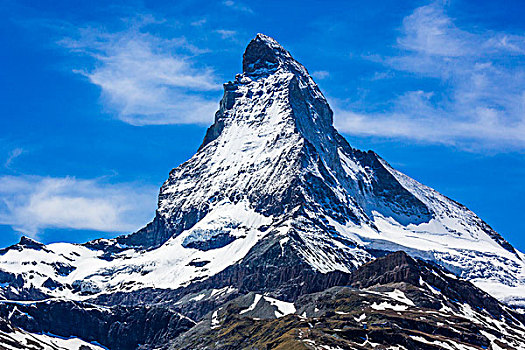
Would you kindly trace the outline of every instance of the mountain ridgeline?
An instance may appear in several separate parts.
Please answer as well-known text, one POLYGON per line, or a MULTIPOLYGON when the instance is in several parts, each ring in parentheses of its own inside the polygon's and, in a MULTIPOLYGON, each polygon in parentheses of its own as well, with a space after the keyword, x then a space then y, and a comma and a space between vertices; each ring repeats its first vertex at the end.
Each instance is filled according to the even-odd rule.
MULTIPOLYGON (((161 188, 154 220, 139 231, 111 239, 100 239, 81 244, 58 243, 45 245, 27 238, 0 251, 0 317, 0 349, 4 338, 23 349, 31 335, 48 334, 79 340, 75 344, 113 349, 416 349, 525 349, 525 256, 466 207, 399 172, 373 151, 355 150, 333 126, 333 111, 306 69, 273 39, 260 33, 247 45, 242 64, 243 72, 224 85, 224 94, 214 120, 195 155, 172 171, 161 188)), ((47 349, 44 340, 35 338, 35 349, 47 349)))

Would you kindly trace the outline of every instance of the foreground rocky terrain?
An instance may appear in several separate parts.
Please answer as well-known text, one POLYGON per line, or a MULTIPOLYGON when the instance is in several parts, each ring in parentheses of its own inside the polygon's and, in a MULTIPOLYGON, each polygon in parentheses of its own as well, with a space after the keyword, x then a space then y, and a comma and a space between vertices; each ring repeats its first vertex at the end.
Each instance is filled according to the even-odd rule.
POLYGON ((293 303, 288 303, 260 294, 252 293, 236 298, 207 316, 193 328, 176 339, 170 348, 205 349, 464 349, 516 349, 522 347, 525 334, 524 316, 513 311, 468 282, 461 280, 425 262, 412 259, 403 252, 397 252, 364 265, 350 275, 345 287, 333 287, 318 293, 302 295, 293 303))
POLYGON ((525 327, 525 316, 506 306, 470 283, 424 261, 414 259, 403 252, 395 252, 363 265, 340 281, 344 285, 331 287, 318 292, 299 295, 287 301, 273 297, 271 293, 257 293, 231 287, 226 289, 203 289, 180 298, 151 302, 141 307, 101 306, 93 303, 52 300, 30 303, 7 303, 3 305, 1 318, 9 320, 11 325, 1 336, 16 339, 12 326, 36 333, 51 333, 66 339, 79 337, 87 341, 96 341, 111 349, 342 349, 519 349, 524 347, 525 327), (182 313, 193 316, 194 320, 182 313))
POLYGON ((45 245, 23 236, 19 243, 0 250, 0 318, 3 325, 0 342, 6 349, 26 347, 29 338, 37 349, 53 346, 75 349, 101 346, 111 349, 519 349, 524 349, 525 257, 481 219, 464 206, 397 171, 376 153, 356 150, 334 129, 332 110, 306 69, 272 38, 259 34, 250 42, 243 57, 243 73, 224 85, 224 97, 199 150, 191 159, 171 171, 161 190, 154 220, 137 232, 110 239, 100 239, 81 244, 58 243, 45 245), (51 339, 68 343, 64 345, 46 345, 51 339))

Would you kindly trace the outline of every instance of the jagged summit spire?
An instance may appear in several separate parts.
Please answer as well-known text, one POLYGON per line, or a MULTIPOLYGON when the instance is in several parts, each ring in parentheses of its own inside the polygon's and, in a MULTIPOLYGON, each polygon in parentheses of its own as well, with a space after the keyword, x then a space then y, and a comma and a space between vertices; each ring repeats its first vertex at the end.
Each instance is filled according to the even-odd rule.
POLYGON ((262 70, 275 69, 289 62, 295 62, 295 61, 288 51, 283 48, 276 40, 259 32, 255 38, 250 41, 243 55, 243 73, 250 74, 262 70))
MULTIPOLYGON (((281 128, 292 125, 293 131, 300 133, 316 146, 321 142, 318 138, 325 138, 333 132, 333 114, 326 100, 304 66, 292 57, 290 53, 271 37, 259 33, 249 43, 243 55, 243 74, 237 74, 235 80, 224 83, 224 95, 220 103, 220 107, 215 116, 214 124, 209 128, 199 149, 200 150, 220 136, 226 126, 238 123, 243 123, 251 120, 250 113, 259 121, 272 119, 275 121, 288 119, 291 123, 277 123, 281 128), (271 114, 265 111, 277 101, 271 114)), ((253 129, 260 128, 261 124, 251 123, 253 129)), ((274 128, 273 133, 277 135, 281 129, 274 128)))

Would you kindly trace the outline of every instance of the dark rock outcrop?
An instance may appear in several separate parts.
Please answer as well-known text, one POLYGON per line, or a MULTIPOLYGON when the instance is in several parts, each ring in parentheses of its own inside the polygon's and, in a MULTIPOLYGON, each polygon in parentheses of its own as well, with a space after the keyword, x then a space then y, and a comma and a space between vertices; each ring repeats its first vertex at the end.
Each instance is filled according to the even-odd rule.
POLYGON ((0 255, 3 255, 9 251, 12 250, 22 251, 24 249, 41 250, 48 251, 45 245, 30 238, 25 236, 22 236, 19 242, 6 248, 0 249, 0 255))
POLYGON ((77 337, 89 342, 95 341, 111 349, 150 349, 151 344, 162 344, 194 326, 195 322, 184 316, 172 311, 167 307, 144 306, 140 307, 122 307, 102 308, 92 304, 68 301, 47 301, 31 304, 22 304, 2 303, 0 309, 0 316, 9 320, 10 324, 35 333, 49 333, 64 337, 77 337))

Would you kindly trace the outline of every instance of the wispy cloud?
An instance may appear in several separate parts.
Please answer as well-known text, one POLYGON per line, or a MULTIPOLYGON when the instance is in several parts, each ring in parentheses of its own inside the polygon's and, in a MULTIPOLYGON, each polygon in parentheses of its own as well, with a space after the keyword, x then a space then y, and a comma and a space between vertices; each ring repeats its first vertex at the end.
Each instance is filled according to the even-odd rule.
POLYGON ((236 31, 232 30, 231 30, 220 29, 215 31, 220 35, 222 39, 228 39, 234 37, 237 33, 236 31))
POLYGON ((128 232, 136 230, 145 224, 152 216, 151 209, 155 203, 156 189, 129 183, 119 184, 106 183, 101 179, 77 179, 73 177, 56 178, 24 175, 25 176, 6 176, 0 177, 0 223, 11 226, 16 230, 29 235, 35 236, 46 228, 86 229, 111 232, 128 232))
POLYGON ((327 71, 322 70, 320 71, 315 71, 310 74, 315 78, 319 80, 322 80, 328 78, 330 75, 331 74, 327 71))
POLYGON ((251 8, 244 4, 238 1, 228 0, 224 1, 223 0, 223 4, 228 7, 241 12, 250 13, 250 14, 254 12, 251 8))
POLYGON ((24 153, 24 149, 20 148, 16 148, 9 152, 9 153, 7 158, 4 164, 5 168, 10 168, 14 160, 20 156, 24 153))
POLYGON ((87 56, 94 60, 93 67, 79 67, 75 72, 86 76, 90 82, 101 88, 103 104, 123 121, 135 125, 160 124, 206 124, 211 121, 218 104, 216 93, 211 97, 206 92, 216 92, 222 88, 213 71, 208 68, 197 67, 191 58, 204 51, 189 44, 185 38, 166 39, 148 32, 144 28, 155 19, 147 18, 130 22, 127 30, 116 32, 108 32, 99 28, 82 28, 75 37, 66 38, 59 43, 74 53, 87 56))
POLYGON ((348 108, 336 101, 336 119, 339 128, 348 133, 389 137, 399 137, 437 143, 453 144, 468 148, 525 148, 525 66, 516 63, 525 60, 525 36, 491 31, 473 32, 459 28, 440 2, 418 8, 403 20, 401 34, 397 40, 398 55, 373 59, 384 64, 386 69, 411 74, 413 79, 437 79, 441 88, 446 87, 445 91, 426 88, 414 91, 407 91, 389 103, 391 108, 381 112, 371 113, 364 109, 348 108))
POLYGON ((207 23, 207 19, 206 18, 202 18, 202 19, 197 20, 190 23, 193 26, 198 26, 196 27, 202 26, 207 23))

